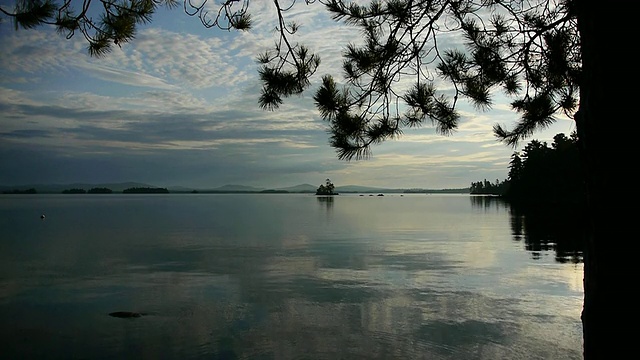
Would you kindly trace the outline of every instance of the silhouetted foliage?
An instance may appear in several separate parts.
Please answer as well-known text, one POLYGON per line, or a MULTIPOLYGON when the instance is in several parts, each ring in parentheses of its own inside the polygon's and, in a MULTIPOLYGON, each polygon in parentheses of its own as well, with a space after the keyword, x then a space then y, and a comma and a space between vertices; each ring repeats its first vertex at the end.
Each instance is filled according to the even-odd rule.
POLYGON ((509 172, 508 187, 503 195, 512 201, 518 201, 548 203, 585 203, 585 187, 576 136, 574 132, 569 138, 564 134, 560 133, 554 136, 554 141, 550 147, 544 142, 534 140, 527 144, 521 152, 513 154, 509 172))
POLYGON ((83 194, 87 193, 87 191, 83 189, 79 188, 73 188, 71 189, 66 189, 62 191, 62 194, 83 194))
POLYGON ((550 148, 547 143, 536 140, 530 141, 521 152, 514 152, 511 157, 508 179, 503 181, 497 180, 493 183, 486 180, 471 183, 471 194, 481 194, 500 195, 512 202, 545 203, 583 203, 585 199, 585 190, 577 140, 575 133, 568 137, 562 132, 554 136, 554 141, 550 148))
POLYGON ((123 193, 127 193, 146 194, 165 194, 169 193, 168 189, 164 188, 160 188, 140 187, 134 187, 132 188, 128 188, 124 190, 123 189, 123 193))
POLYGON ((258 193, 271 194, 286 194, 290 192, 286 190, 272 189, 265 189, 267 190, 262 190, 258 193))
POLYGON ((316 191, 316 195, 338 195, 336 194, 338 193, 334 192, 335 188, 334 184, 329 180, 331 179, 326 179, 325 184, 321 184, 317 190, 316 191))
MULTIPOLYGON (((137 25, 149 22, 158 2, 154 1, 124 1, 104 2, 101 16, 92 17, 93 12, 90 8, 91 0, 84 0, 79 11, 71 6, 71 1, 65 1, 61 5, 51 0, 42 1, 18 1, 12 17, 15 27, 29 28, 43 24, 50 24, 55 26, 57 31, 69 38, 77 32, 81 33, 88 42, 88 52, 92 55, 98 56, 103 55, 110 51, 112 43, 119 46, 133 39, 135 35, 137 25)), ((171 6, 176 3, 170 0, 165 3, 171 6)))
POLYGON ((16 189, 4 191, 3 190, 3 194, 36 194, 37 192, 35 188, 31 188, 27 189, 16 189))
POLYGON ((111 189, 102 187, 94 187, 96 188, 92 188, 87 192, 90 194, 111 194, 113 191, 111 189))
POLYGON ((472 182, 470 188, 470 193, 476 195, 502 195, 505 193, 508 186, 508 181, 501 181, 497 179, 494 183, 489 182, 489 181, 485 179, 482 181, 472 182))

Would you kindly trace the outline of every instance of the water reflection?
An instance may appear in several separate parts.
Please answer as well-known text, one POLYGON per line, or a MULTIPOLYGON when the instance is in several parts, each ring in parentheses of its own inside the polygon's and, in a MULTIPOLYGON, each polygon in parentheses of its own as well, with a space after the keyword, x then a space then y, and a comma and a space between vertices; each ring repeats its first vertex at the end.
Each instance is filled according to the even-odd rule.
POLYGON ((40 196, 35 203, 0 201, 0 229, 5 230, 0 245, 0 344, 4 358, 281 359, 581 359, 581 266, 534 260, 512 238, 528 243, 531 215, 515 214, 508 204, 477 198, 471 207, 466 196, 407 196, 314 198, 306 195, 187 195, 159 196, 66 197, 40 196), (119 310, 149 314, 125 319, 108 315, 119 310), (45 223, 38 218, 43 208, 48 212, 45 223), (523 224, 514 228, 509 219, 523 224))
POLYGON ((322 205, 322 206, 326 207, 327 210, 331 210, 333 208, 334 204, 334 196, 316 196, 316 197, 318 204, 322 205))
POLYGON ((534 259, 540 258, 543 252, 554 251, 556 261, 562 263, 582 263, 585 238, 585 220, 583 210, 577 207, 552 205, 552 206, 511 204, 496 196, 470 196, 471 202, 474 207, 484 209, 505 210, 509 211, 512 234, 515 241, 524 241, 526 250, 530 251, 534 259))

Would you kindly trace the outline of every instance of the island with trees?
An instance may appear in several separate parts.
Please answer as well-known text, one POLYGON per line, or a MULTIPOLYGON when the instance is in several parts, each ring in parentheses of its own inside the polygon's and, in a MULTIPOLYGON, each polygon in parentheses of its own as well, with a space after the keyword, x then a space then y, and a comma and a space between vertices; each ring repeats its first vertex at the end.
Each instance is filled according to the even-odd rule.
POLYGON ((87 193, 92 194, 110 194, 114 192, 111 189, 103 187, 94 187, 87 191, 87 193))
POLYGON ((66 189, 61 192, 63 194, 110 194, 114 192, 110 189, 105 187, 93 187, 92 189, 86 190, 82 188, 74 188, 66 189))
POLYGON ((69 189, 66 189, 61 192, 63 194, 85 194, 88 192, 84 189, 80 188, 73 188, 69 189))
POLYGON ((35 188, 31 188, 27 189, 19 189, 7 190, 3 191, 3 194, 37 194, 37 192, 35 188))
POLYGON ((328 196, 338 195, 338 193, 334 191, 335 187, 333 183, 332 183, 330 179, 326 179, 324 184, 321 184, 316 191, 315 195, 328 196))
POLYGON ((124 190, 123 189, 123 194, 167 194, 169 193, 168 189, 164 188, 139 187, 135 187, 131 188, 128 188, 124 190))

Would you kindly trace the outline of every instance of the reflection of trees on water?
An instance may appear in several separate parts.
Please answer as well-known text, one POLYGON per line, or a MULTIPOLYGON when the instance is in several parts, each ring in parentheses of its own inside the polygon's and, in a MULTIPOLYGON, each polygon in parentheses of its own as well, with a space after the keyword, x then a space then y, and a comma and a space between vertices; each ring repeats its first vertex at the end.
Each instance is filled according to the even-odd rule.
POLYGON ((508 210, 510 205, 505 201, 503 201, 500 197, 489 195, 472 195, 471 200, 472 206, 476 208, 483 208, 487 210, 491 209, 495 209, 508 210))
POLYGON ((334 200, 334 196, 316 196, 318 203, 326 207, 328 209, 326 210, 331 210, 333 208, 334 200))
POLYGON ((556 204, 547 206, 539 205, 521 205, 511 204, 498 197, 486 196, 471 196, 472 205, 479 208, 490 209, 507 209, 510 214, 512 234, 515 241, 524 240, 526 250, 531 251, 533 258, 539 258, 544 251, 555 251, 556 261, 564 263, 568 262, 579 263, 583 261, 583 251, 585 235, 585 224, 580 208, 568 206, 560 206, 556 204))

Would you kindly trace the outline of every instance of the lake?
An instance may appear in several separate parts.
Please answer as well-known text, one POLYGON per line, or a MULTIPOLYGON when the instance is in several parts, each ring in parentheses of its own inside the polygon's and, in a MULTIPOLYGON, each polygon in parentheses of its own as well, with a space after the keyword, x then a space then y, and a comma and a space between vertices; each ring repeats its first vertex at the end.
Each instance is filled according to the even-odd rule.
POLYGON ((521 211, 493 198, 464 195, 388 194, 381 196, 343 194, 328 199, 305 194, 180 194, 144 195, 132 194, 40 195, 0 195, 0 357, 4 359, 46 358, 51 359, 547 359, 582 359, 582 336, 583 268, 579 225, 546 209, 535 212, 521 211), (139 313, 140 317, 122 318, 108 315, 118 311, 139 313))

